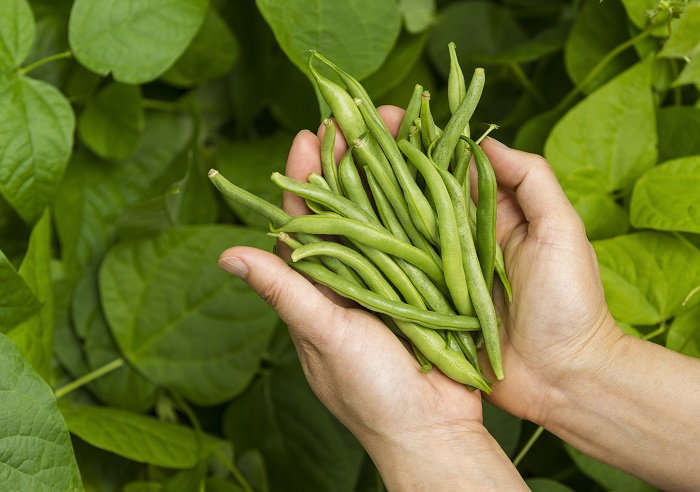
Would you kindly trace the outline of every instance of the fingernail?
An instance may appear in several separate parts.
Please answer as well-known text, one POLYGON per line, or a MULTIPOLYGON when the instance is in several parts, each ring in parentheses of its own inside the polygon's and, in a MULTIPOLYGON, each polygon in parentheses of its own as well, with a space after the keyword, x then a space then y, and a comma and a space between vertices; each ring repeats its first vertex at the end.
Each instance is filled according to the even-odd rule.
POLYGON ((495 145, 504 148, 508 148, 508 146, 498 140, 494 138, 489 136, 490 137, 487 137, 489 141, 493 143, 495 145))
POLYGON ((234 256, 231 256, 223 258, 219 261, 219 266, 224 270, 242 279, 245 279, 248 273, 248 268, 246 264, 239 258, 234 256))

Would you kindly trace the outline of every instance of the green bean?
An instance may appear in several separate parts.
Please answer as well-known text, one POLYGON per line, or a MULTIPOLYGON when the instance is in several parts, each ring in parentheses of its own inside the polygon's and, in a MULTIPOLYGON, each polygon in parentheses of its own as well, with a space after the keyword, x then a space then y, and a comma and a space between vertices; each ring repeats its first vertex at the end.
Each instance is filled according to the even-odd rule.
MULTIPOLYGON (((469 281, 468 286, 474 308, 481 324, 488 355, 495 374, 501 380, 503 376, 498 326, 498 321, 490 293, 490 289, 486 283, 477 253, 469 222, 467 208, 467 200, 460 185, 454 176, 443 170, 439 170, 441 176, 449 193, 449 198, 455 211, 459 234, 459 241, 462 251, 463 268, 469 281)), ((473 343, 469 344, 470 340, 462 340, 467 349, 471 350, 473 343)))
POLYGON ((441 266, 434 258, 424 251, 396 238, 380 226, 376 225, 370 225, 348 218, 333 218, 321 216, 301 216, 293 218, 278 230, 285 232, 302 232, 312 234, 326 234, 341 235, 360 242, 384 252, 407 260, 420 268, 439 286, 445 283, 441 266))
POLYGON ((325 128, 325 132, 322 139, 321 152, 321 158, 323 173, 330 187, 335 193, 339 193, 337 170, 335 160, 335 150, 336 130, 335 125, 331 119, 327 118, 323 121, 325 128))
POLYGON ((332 192, 332 188, 327 180, 322 176, 315 173, 311 173, 307 178, 308 183, 319 187, 332 192))
POLYGON ((488 290, 492 289, 496 249, 496 205, 497 183, 493 169, 485 153, 475 142, 468 137, 462 137, 470 146, 477 167, 478 197, 476 209, 476 248, 484 277, 488 290))
POLYGON ((415 118, 419 116, 420 109, 421 95, 423 91, 423 87, 418 83, 414 88, 408 104, 407 104, 405 113, 400 125, 396 139, 397 140, 408 138, 409 132, 415 118))
POLYGON ((319 91, 329 106, 345 137, 348 142, 360 137, 368 131, 360 112, 352 97, 340 86, 329 80, 320 74, 313 66, 313 56, 310 56, 308 63, 309 70, 313 77, 319 89, 319 91))
MULTIPOLYGON (((466 95, 466 86, 464 77, 457 56, 455 43, 451 42, 448 45, 450 60, 450 69, 448 79, 448 103, 450 111, 453 115, 456 112, 459 105, 466 95)), ((466 136, 469 136, 469 126, 465 126, 466 136)))
POLYGON ((423 147, 422 146, 422 137, 420 128, 412 125, 408 133, 408 138, 409 142, 417 148, 417 149, 422 151, 423 147))
POLYGON ((477 331, 480 325, 477 318, 463 315, 447 315, 418 308, 400 301, 397 296, 393 299, 386 296, 386 292, 377 293, 360 287, 334 274, 321 265, 299 261, 290 265, 296 269, 308 275, 316 281, 328 286, 342 296, 354 300, 363 306, 371 310, 389 315, 398 320, 413 322, 432 329, 456 330, 477 331))
POLYGON ((454 336, 462 352, 471 365, 475 367, 477 371, 481 372, 476 346, 471 334, 466 332, 454 332, 454 336))
POLYGON ((351 149, 349 149, 341 160, 339 165, 338 172, 340 187, 345 196, 365 211, 369 215, 376 219, 376 215, 369 199, 365 191, 363 182, 353 159, 351 149))
POLYGON ((430 92, 424 91, 421 98, 421 110, 420 114, 421 126, 421 137, 424 148, 428 149, 433 141, 438 137, 436 126, 430 108, 430 92))
MULTIPOLYGON (((215 186, 222 194, 225 198, 261 215, 265 218, 275 227, 279 227, 287 223, 291 218, 291 216, 278 207, 255 195, 235 185, 225 178, 216 169, 211 169, 208 174, 210 179, 215 186)), ((323 263, 334 272, 349 281, 358 283, 358 280, 353 272, 339 261, 328 257, 323 263)), ((315 236, 301 233, 296 235, 302 243, 308 243, 321 241, 321 239, 315 236)))
POLYGON ((432 369, 432 364, 427 358, 415 345, 416 344, 411 343, 411 347, 415 357, 421 366, 421 371, 425 374, 429 373, 432 369))
MULTIPOLYGON (((396 258, 396 263, 406 274, 409 278, 412 284, 421 292, 426 303, 432 310, 445 314, 454 313, 452 307, 441 291, 435 285, 425 274, 424 272, 410 263, 400 258, 396 258)), ((383 223, 394 236, 402 240, 408 240, 386 196, 369 169, 365 168, 365 172, 374 197, 376 206, 383 223)))
POLYGON ((378 156, 377 151, 373 149, 371 135, 367 135, 364 139, 358 139, 353 142, 353 152, 356 157, 358 162, 370 169, 382 188, 389 198, 392 205, 400 222, 410 239, 413 245, 428 253, 437 261, 439 258, 426 238, 419 232, 414 223, 403 196, 393 174, 387 172, 378 156))
POLYGON ((464 269, 457 225, 455 215, 449 195, 441 176, 429 158, 410 144, 407 140, 399 140, 398 146, 416 167, 425 179, 431 194, 434 198, 438 219, 441 253, 443 261, 444 278, 451 295, 452 300, 460 314, 473 314, 474 310, 471 304, 464 269))
POLYGON ((476 68, 466 95, 447 124, 433 154, 433 158, 436 165, 442 169, 448 169, 451 157, 465 128, 474 112, 482 93, 485 79, 483 68, 476 68))
POLYGON ((394 139, 376 109, 368 93, 357 80, 321 55, 315 52, 315 56, 336 72, 346 86, 349 93, 354 97, 364 120, 371 134, 376 140, 386 156, 401 187, 409 210, 413 217, 413 221, 419 231, 434 243, 437 243, 437 226, 434 215, 429 203, 416 184, 398 148, 394 139))
MULTIPOLYGON (((455 381, 480 389, 490 395, 491 389, 480 373, 474 369, 462 355, 452 351, 444 351, 444 341, 438 333, 390 313, 394 317, 396 324, 404 335, 425 355, 427 359, 438 367, 442 372, 455 381)), ((364 289, 359 289, 354 285, 335 275, 322 266, 302 261, 293 265, 294 267, 344 296, 352 299, 353 297, 342 292, 358 291, 365 301, 374 300, 382 307, 392 307, 396 304, 405 305, 364 289)), ((448 318, 469 318, 461 316, 451 316, 439 315, 448 318)), ((364 306, 370 309, 382 312, 368 305, 364 306)), ((359 304, 364 305, 360 300, 355 299, 359 304)), ((390 294, 389 290, 381 294, 390 294)), ((433 315, 438 314, 426 312, 433 315)))

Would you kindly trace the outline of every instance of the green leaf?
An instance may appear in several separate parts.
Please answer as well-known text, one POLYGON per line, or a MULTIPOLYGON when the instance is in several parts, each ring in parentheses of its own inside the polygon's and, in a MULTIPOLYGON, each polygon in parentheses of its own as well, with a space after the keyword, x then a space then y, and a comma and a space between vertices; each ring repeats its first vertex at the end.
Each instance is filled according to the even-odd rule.
POLYGON ((180 87, 189 87, 224 75, 231 70, 239 55, 239 47, 234 35, 226 23, 215 9, 211 8, 198 32, 187 49, 169 70, 163 75, 163 79, 170 84, 180 87))
POLYGON ((42 305, 40 310, 33 316, 11 330, 8 335, 37 372, 46 380, 50 382, 54 331, 54 315, 51 272, 51 224, 48 209, 46 209, 32 231, 26 255, 19 270, 20 275, 32 290, 42 305))
POLYGON ((519 441, 522 426, 520 419, 484 401, 483 402, 483 417, 484 425, 492 436, 493 436, 507 455, 513 456, 519 441))
POLYGON ((199 404, 216 404, 234 396, 246 386, 254 374, 277 319, 270 307, 242 282, 219 269, 216 260, 221 252, 234 245, 246 245, 267 249, 271 246, 271 240, 263 234, 243 228, 211 225, 174 228, 156 237, 120 243, 109 252, 102 264, 100 275, 102 302, 109 325, 124 356, 151 381, 175 391, 199 404))
POLYGON ((545 155, 560 179, 579 169, 592 167, 599 170, 603 179, 600 184, 606 192, 628 187, 640 175, 656 163, 656 131, 653 94, 651 87, 652 64, 650 58, 634 66, 600 88, 568 112, 555 126, 545 144, 545 155))
POLYGON ((91 70, 103 76, 111 73, 118 82, 135 84, 147 82, 155 79, 167 70, 185 50, 204 21, 209 5, 208 0, 151 0, 147 2, 136 0, 122 0, 116 3, 111 0, 76 0, 73 6, 69 23, 69 39, 72 50, 78 61, 91 70))
POLYGON ((166 172, 177 154, 184 148, 190 138, 191 128, 189 118, 167 113, 147 113, 144 133, 139 148, 129 160, 122 162, 102 161, 95 157, 78 152, 74 154, 54 203, 54 215, 63 258, 68 270, 79 270, 100 259, 114 238, 116 220, 128 206, 165 191, 157 185, 158 179, 166 172))
POLYGON ((549 111, 539 114, 531 118, 523 125, 519 128, 512 147, 528 152, 539 154, 543 154, 545 145, 552 129, 561 118, 562 114, 558 111, 549 110, 549 111))
POLYGON ((130 460, 162 467, 180 469, 192 468, 200 460, 225 445, 225 442, 208 435, 198 434, 188 427, 160 421, 154 418, 122 410, 112 408, 72 404, 62 400, 59 406, 70 432, 93 446, 116 454, 130 460))
POLYGON ((160 482, 154 481, 134 481, 129 483, 124 486, 122 492, 161 492, 164 485, 160 482))
POLYGON ((466 77, 470 77, 474 66, 485 63, 491 63, 503 52, 515 48, 526 40, 526 35, 516 21, 510 9, 486 0, 477 0, 468 2, 457 2, 450 4, 440 12, 439 20, 432 33, 428 48, 430 57, 445 78, 449 72, 449 55, 447 47, 449 42, 455 42, 458 57, 466 77))
MULTIPOLYGON (((276 171, 283 172, 292 137, 285 134, 278 134, 271 137, 266 137, 250 142, 241 141, 226 143, 217 149, 215 160, 216 168, 225 176, 235 177, 236 184, 270 202, 277 204, 281 203, 282 191, 270 181, 270 175, 276 171)), ((267 231, 268 227, 268 221, 245 208, 227 201, 227 202, 245 224, 260 226, 267 231)))
POLYGON ((635 184, 630 206, 631 220, 634 227, 700 233, 700 167, 700 156, 693 156, 670 161, 653 168, 643 175, 635 184))
POLYGON ((693 308, 677 316, 672 323, 667 335, 666 344, 667 348, 693 357, 700 358, 700 304, 693 308))
POLYGON ((32 368, 12 342, 5 335, 0 335, 0 372, 3 376, 0 382, 0 466, 3 470, 2 475, 3 489, 22 491, 47 491, 61 490, 78 492, 83 489, 66 425, 57 408, 55 399, 50 388, 32 368))
POLYGON ((283 490, 291 492, 352 490, 363 459, 363 451, 359 444, 319 401, 308 386, 285 329, 282 325, 273 340, 271 363, 273 367, 255 382, 228 406, 223 418, 224 435, 228 437, 241 453, 249 449, 259 449, 265 458, 271 490, 283 490))
POLYGON ((34 41, 35 27, 33 15, 29 3, 25 0, 4 0, 0 20, 0 72, 9 72, 18 67, 28 55, 34 41))
POLYGON ((678 78, 673 82, 672 86, 682 86, 680 85, 699 83, 700 81, 700 55, 696 55, 686 64, 678 78))
POLYGON ((424 31, 434 22, 436 5, 434 0, 399 0, 399 8, 403 17, 405 28, 409 33, 414 34, 424 31))
POLYGON ((566 443, 564 444, 566 451, 581 471, 602 486, 607 490, 615 491, 634 492, 652 492, 658 490, 636 478, 621 471, 611 466, 598 461, 586 455, 566 443))
POLYGON ((84 487, 86 492, 124 492, 123 488, 132 479, 142 472, 143 465, 125 459, 115 454, 94 447, 73 435, 74 450, 84 487))
POLYGON ((94 98, 89 101, 78 122, 78 133, 82 141, 94 152, 101 157, 107 159, 122 160, 131 156, 137 148, 144 128, 144 115, 141 105, 141 92, 139 86, 112 83, 100 91, 94 98))
POLYGON ((59 183, 71 152, 75 122, 70 104, 58 90, 43 82, 19 76, 0 80, 0 149, 0 191, 26 222, 34 222, 49 202, 59 183))
POLYGON ((205 484, 205 490, 208 492, 245 492, 240 486, 225 479, 220 477, 207 477, 205 484))
POLYGON ((400 32, 401 16, 397 3, 393 1, 385 2, 378 2, 371 0, 347 0, 340 2, 293 0, 282 2, 275 0, 256 0, 256 4, 265 19, 272 29, 280 46, 291 61, 306 73, 309 50, 317 50, 358 79, 362 79, 377 69, 388 55, 400 32))
MULTIPOLYGON (((627 15, 636 27, 642 29, 648 27, 652 21, 649 15, 659 6, 659 0, 622 0, 623 5, 627 11, 627 15)), ((665 22, 667 18, 666 14, 662 11, 656 15, 653 21, 661 24, 653 30, 653 35, 660 37, 668 36, 668 28, 665 22)))
POLYGON ((553 480, 545 478, 529 478, 525 480, 526 485, 530 488, 532 492, 574 492, 572 489, 565 485, 553 480))
POLYGON ((32 290, 18 273, 12 264, 1 250, 0 253, 0 333, 5 333, 18 324, 26 320, 39 311, 41 304, 32 290))
POLYGON ((700 39, 697 32, 700 31, 700 4, 695 3, 687 5, 677 23, 674 25, 670 35, 659 55, 663 57, 692 57, 700 53, 700 39))
POLYGON ((657 113, 657 117, 659 157, 659 163, 679 157, 695 155, 700 155, 700 141, 697 137, 697 128, 700 128, 700 108, 685 106, 668 106, 660 109, 657 113))
POLYGON ((626 210, 614 201, 610 195, 601 189, 599 184, 602 180, 598 169, 588 168, 581 168, 571 173, 562 181, 562 185, 569 199, 584 223, 587 235, 590 240, 604 239, 626 233, 629 228, 629 220, 626 210))
POLYGON ((275 77, 267 96, 270 110, 278 121, 291 131, 297 132, 301 128, 309 128, 316 129, 319 125, 319 118, 318 101, 312 84, 306 76, 290 61, 284 56, 280 56, 274 69, 275 77))
MULTIPOLYGON (((628 39, 627 18, 623 7, 617 2, 601 2, 597 0, 586 0, 582 9, 577 15, 566 44, 564 56, 567 71, 574 83, 579 84, 606 54, 617 46, 628 39)), ((637 59, 632 50, 628 50, 613 58, 595 78, 585 86, 584 91, 590 93, 603 84, 635 63, 637 59)))
MULTIPOLYGON (((69 51, 67 36, 68 28, 68 20, 71 4, 65 0, 59 0, 48 2, 32 0, 31 4, 35 18, 35 38, 30 52, 24 62, 25 67, 50 56, 69 51)), ((62 89, 73 62, 69 59, 60 59, 31 69, 31 77, 42 80, 62 89)))
POLYGON ((700 285, 700 271, 696 267, 700 262, 700 251, 683 238, 664 233, 654 232, 641 232, 592 243, 596 252, 609 309, 616 319, 634 325, 653 325, 680 313, 682 309, 682 302, 695 286, 700 285))

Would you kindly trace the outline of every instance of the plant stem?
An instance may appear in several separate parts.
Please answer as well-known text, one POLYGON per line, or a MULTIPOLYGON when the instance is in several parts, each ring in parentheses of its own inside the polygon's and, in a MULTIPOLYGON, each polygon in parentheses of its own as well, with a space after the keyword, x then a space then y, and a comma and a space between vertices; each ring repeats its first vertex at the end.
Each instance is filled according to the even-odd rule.
POLYGON ((71 382, 55 390, 54 393, 57 400, 89 383, 123 366, 125 362, 122 358, 118 358, 94 370, 71 382))
POLYGON ((560 111, 566 109, 571 102, 615 57, 644 39, 649 36, 659 23, 653 23, 635 36, 620 44, 607 53, 591 70, 580 83, 575 86, 560 102, 553 111, 560 111))
POLYGON ((174 102, 151 99, 147 99, 143 98, 141 102, 143 108, 147 109, 151 109, 172 112, 183 112, 186 110, 178 103, 174 102))
POLYGON ((20 74, 24 75, 37 68, 43 65, 52 61, 63 59, 70 58, 72 55, 71 51, 64 52, 52 55, 39 60, 21 69, 20 70, 20 74))
POLYGON ((537 428, 513 461, 513 465, 517 467, 522 460, 540 436, 545 429, 541 426, 537 428))
POLYGON ((667 324, 665 320, 660 323, 659 322, 659 327, 651 332, 643 336, 644 341, 645 340, 649 340, 665 332, 667 328, 667 324))
POLYGON ((509 66, 518 80, 525 90, 533 96, 542 107, 546 108, 548 104, 545 98, 540 92, 532 83, 521 67, 519 63, 510 63, 509 66))

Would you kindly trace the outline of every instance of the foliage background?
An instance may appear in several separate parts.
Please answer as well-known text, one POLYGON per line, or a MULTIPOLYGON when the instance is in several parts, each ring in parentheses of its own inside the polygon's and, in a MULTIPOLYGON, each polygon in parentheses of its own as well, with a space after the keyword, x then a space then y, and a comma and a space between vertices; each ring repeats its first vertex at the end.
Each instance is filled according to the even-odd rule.
MULTIPOLYGON (((286 332, 272 311, 241 283, 216 269, 217 253, 236 243, 271 249, 262 220, 223 201, 207 182, 206 171, 213 166, 240 185, 273 201, 280 196, 267 177, 283 167, 292 136, 302 128, 316 128, 320 120, 317 98, 304 72, 307 49, 315 48, 363 80, 376 103, 404 105, 416 81, 430 89, 437 122, 446 122, 447 43, 455 40, 464 71, 485 65, 488 83, 475 120, 501 124, 497 138, 522 149, 546 155, 584 221, 597 252, 610 309, 626 331, 696 357, 700 355, 700 296, 693 294, 700 283, 700 105, 700 4, 643 0, 468 0, 286 0, 149 0, 1 0, 0 11, 0 383, 0 463, 5 464, 3 490, 181 491, 274 490, 381 490, 381 485, 371 462, 354 439, 320 404, 307 387, 286 332)), ((518 466, 533 490, 654 490, 647 485, 591 459, 545 432, 518 466)), ((485 404, 486 424, 512 458, 535 431, 536 427, 485 404)))

